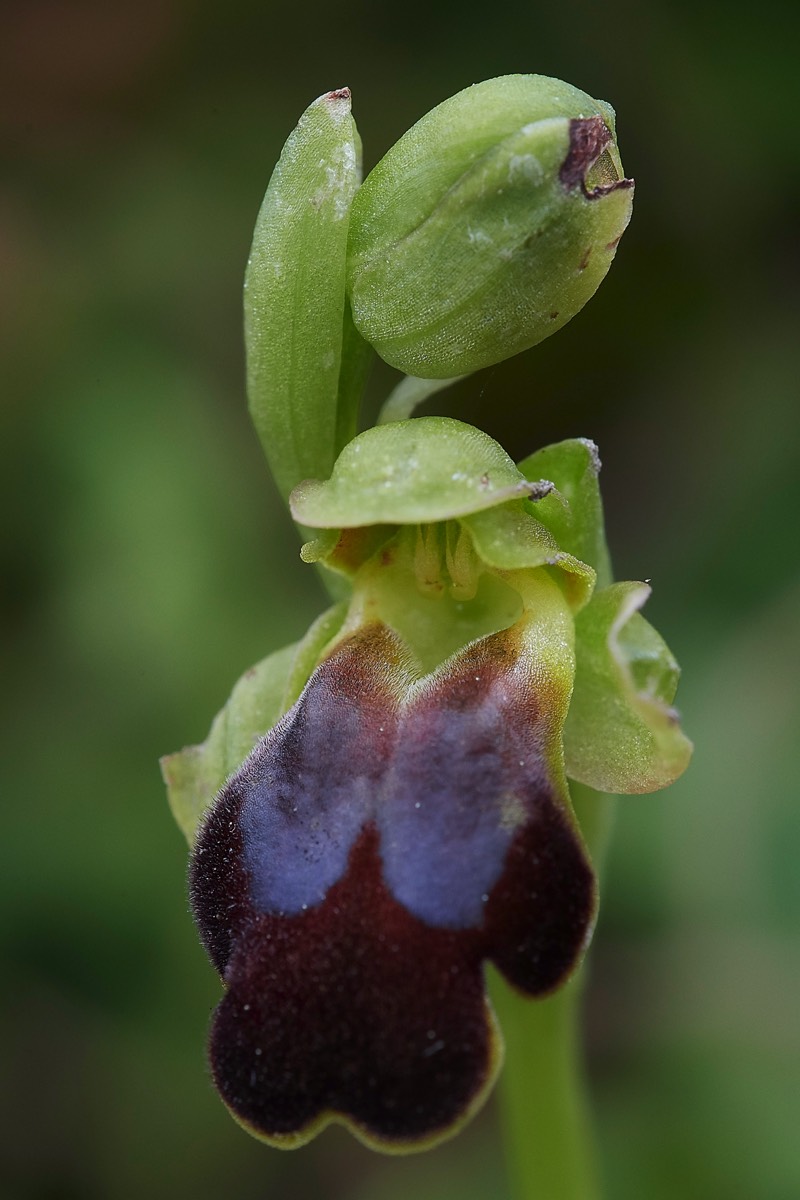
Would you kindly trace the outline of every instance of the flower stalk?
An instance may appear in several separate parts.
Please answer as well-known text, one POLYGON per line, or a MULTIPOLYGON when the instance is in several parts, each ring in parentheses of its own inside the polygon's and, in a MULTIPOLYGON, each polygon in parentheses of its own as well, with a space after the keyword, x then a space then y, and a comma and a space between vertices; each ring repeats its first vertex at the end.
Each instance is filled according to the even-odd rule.
MULTIPOLYGON (((491 993, 510 1048, 498 1086, 501 1131, 505 1147, 510 1193, 514 1200, 601 1200, 603 1193, 599 1157, 593 1130, 581 1033, 581 1011, 587 971, 586 964, 566 986, 533 1008, 495 977, 491 993)), ((573 782, 570 787, 574 807, 599 880, 616 808, 616 798, 593 791, 573 782)))
POLYGON ((519 996, 498 984, 491 993, 509 1046, 514 1048, 513 1057, 508 1053, 498 1085, 501 1129, 506 1151, 510 1193, 514 1200, 600 1200, 601 1192, 587 1099, 580 1041, 580 991, 575 981, 531 1009, 519 996))

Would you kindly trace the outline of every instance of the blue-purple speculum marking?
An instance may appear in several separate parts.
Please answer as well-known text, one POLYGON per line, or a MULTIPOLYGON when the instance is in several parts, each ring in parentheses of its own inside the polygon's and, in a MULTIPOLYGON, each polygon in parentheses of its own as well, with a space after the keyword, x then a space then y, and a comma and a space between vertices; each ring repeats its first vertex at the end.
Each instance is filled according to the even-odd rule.
POLYGON ((569 808, 561 763, 560 680, 531 661, 521 623, 472 642, 430 675, 419 677, 398 637, 379 622, 346 635, 313 674, 298 701, 223 788, 202 826, 191 865, 191 902, 206 948, 228 987, 213 1020, 210 1055, 215 1081, 233 1114, 252 1131, 278 1144, 295 1145, 331 1119, 343 1119, 370 1144, 399 1148, 436 1140, 471 1114, 484 1096, 497 1066, 497 1040, 483 982, 483 960, 492 961, 512 985, 533 997, 554 989, 572 970, 588 937, 595 906, 594 878, 569 808))

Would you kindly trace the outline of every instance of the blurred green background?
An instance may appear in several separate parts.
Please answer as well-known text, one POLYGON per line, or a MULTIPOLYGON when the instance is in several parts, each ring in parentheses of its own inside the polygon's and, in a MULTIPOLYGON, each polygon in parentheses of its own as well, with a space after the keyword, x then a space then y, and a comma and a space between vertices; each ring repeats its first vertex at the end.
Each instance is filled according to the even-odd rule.
MULTIPOLYGON (((370 165, 426 109, 471 82, 514 70, 559 75, 616 105, 624 164, 638 181, 634 220, 601 293, 561 334, 520 358, 474 377, 429 406, 479 423, 519 456, 548 441, 585 434, 600 443, 611 544, 619 576, 654 580, 649 614, 685 667, 679 702, 698 750, 690 772, 668 792, 621 802, 587 1004, 588 1061, 608 1200, 794 1200, 800 1193, 798 1140, 800 846, 797 523, 800 512, 797 325, 797 9, 773 0, 755 6, 709 0, 536 3, 272 4, 250 0, 12 0, 3 6, 0 342, 6 369, 2 400, 4 633, 3 786, 0 850, 1 1057, 0 1192, 4 1200, 323 1198, 327 1200, 506 1200, 507 1190, 493 1106, 455 1143, 416 1159, 382 1160, 334 1129, 303 1153, 288 1156, 256 1144, 228 1118, 208 1082, 202 1044, 219 985, 197 941, 185 903, 185 846, 167 811, 156 758, 202 736, 237 676, 259 657, 300 635, 323 603, 312 570, 304 567, 245 415, 240 284, 256 211, 281 144, 312 97, 348 83, 370 165)), ((373 404, 392 379, 385 367, 372 377, 373 404)))

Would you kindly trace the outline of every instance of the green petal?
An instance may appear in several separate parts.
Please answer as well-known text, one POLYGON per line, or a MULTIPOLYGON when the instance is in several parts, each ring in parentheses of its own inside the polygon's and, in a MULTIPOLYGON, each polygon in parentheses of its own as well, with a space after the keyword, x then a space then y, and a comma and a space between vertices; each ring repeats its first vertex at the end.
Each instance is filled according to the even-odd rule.
POLYGON ((520 471, 530 480, 549 480, 557 490, 536 503, 536 517, 553 535, 561 550, 592 566, 597 573, 599 587, 606 587, 612 578, 605 536, 603 510, 598 479, 601 464, 596 445, 588 439, 570 439, 544 448, 529 456, 519 464, 520 471))
POLYGON ((341 529, 324 529, 319 536, 301 546, 300 555, 303 562, 312 564, 321 563, 331 572, 352 582, 358 570, 390 540, 396 532, 396 527, 380 525, 341 529))
POLYGON ((589 605, 576 616, 576 683, 563 736, 567 775, 601 792, 645 793, 669 785, 685 770, 693 747, 680 728, 678 715, 672 706, 679 675, 678 665, 659 635, 638 612, 651 593, 649 586, 639 582, 621 582, 597 592, 589 605))
MULTIPOLYGON (((531 569, 543 566, 557 567, 567 576, 563 581, 569 603, 576 611, 588 603, 594 587, 595 573, 592 568, 572 555, 563 552, 550 530, 527 510, 534 505, 519 500, 463 517, 460 523, 470 531, 477 555, 485 564, 499 570, 511 571, 531 569)), ((550 498, 546 496, 534 504, 537 515, 541 505, 550 498)))
POLYGON ((365 358, 372 353, 354 327, 345 303, 345 268, 350 205, 360 182, 360 142, 350 110, 350 91, 345 89, 322 96, 307 109, 286 144, 271 179, 257 221, 245 282, 245 331, 250 412, 277 483, 284 497, 302 478, 329 473, 339 449, 355 431, 355 412, 363 382, 365 358))
POLYGON ((173 817, 191 846, 194 842, 203 815, 229 776, 240 767, 260 737, 270 730, 295 701, 317 663, 324 647, 336 633, 344 618, 345 606, 340 604, 321 615, 301 641, 271 654, 246 672, 236 684, 228 701, 215 718, 206 741, 161 758, 161 768, 173 817))
POLYGON ((342 450, 329 481, 307 480, 294 489, 290 501, 293 516, 299 523, 316 528, 343 528, 382 524, 411 524, 436 522, 476 512, 513 499, 536 494, 536 487, 528 482, 497 442, 475 428, 450 418, 430 417, 376 426, 359 435, 342 450))

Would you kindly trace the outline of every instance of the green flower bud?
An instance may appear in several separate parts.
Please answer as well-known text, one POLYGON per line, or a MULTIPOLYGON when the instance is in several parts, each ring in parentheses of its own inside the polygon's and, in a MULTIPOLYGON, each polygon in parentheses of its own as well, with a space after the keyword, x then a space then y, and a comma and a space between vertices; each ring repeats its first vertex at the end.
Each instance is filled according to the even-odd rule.
POLYGON ((348 246, 348 288, 356 328, 389 364, 421 378, 444 378, 484 368, 531 347, 564 325, 591 297, 606 274, 631 214, 633 181, 624 178, 614 135, 614 113, 610 106, 561 81, 537 75, 510 75, 471 86, 435 108, 410 129, 374 168, 353 200, 348 246))

